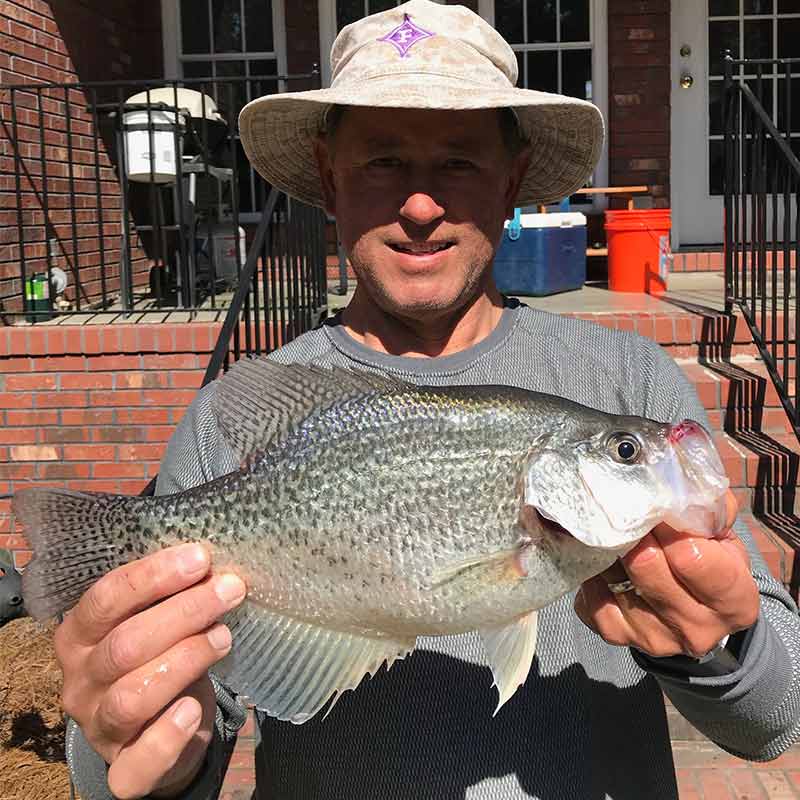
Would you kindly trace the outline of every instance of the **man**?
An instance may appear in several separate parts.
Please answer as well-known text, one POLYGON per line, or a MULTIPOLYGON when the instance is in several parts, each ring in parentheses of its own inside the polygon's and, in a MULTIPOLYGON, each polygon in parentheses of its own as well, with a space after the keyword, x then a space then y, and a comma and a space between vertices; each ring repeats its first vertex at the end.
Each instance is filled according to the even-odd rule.
MULTIPOLYGON (((260 98, 241 112, 241 135, 250 160, 268 180, 296 197, 322 205, 336 216, 340 235, 358 275, 356 294, 345 312, 273 354, 278 360, 378 370, 427 385, 506 383, 557 394, 615 413, 638 414, 663 420, 704 419, 704 410, 677 366, 651 340, 527 309, 500 296, 491 281, 492 257, 514 205, 556 201, 584 184, 601 151, 602 124, 596 108, 578 100, 515 89, 516 56, 494 30, 465 8, 415 0, 349 26, 334 43, 332 89, 260 98)), ((495 717, 488 669, 476 635, 422 639, 412 656, 342 697, 329 716, 295 726, 259 716, 261 739, 256 758, 260 796, 272 798, 615 798, 659 800, 677 796, 661 688, 695 725, 733 753, 757 759, 772 759, 795 740, 798 726, 798 615, 792 601, 768 573, 743 527, 715 541, 658 528, 616 566, 541 612, 536 661, 525 684, 495 717)), ((232 576, 210 577, 204 551, 185 545, 116 570, 91 588, 57 632, 57 650, 65 672, 64 706, 80 727, 70 726, 68 753, 83 798, 167 797, 215 797, 243 710, 207 673, 230 648, 228 629, 216 620, 243 600, 244 586, 232 576)), ((214 385, 199 394, 169 445, 157 490, 168 493, 199 484, 238 467, 210 409, 214 385)))

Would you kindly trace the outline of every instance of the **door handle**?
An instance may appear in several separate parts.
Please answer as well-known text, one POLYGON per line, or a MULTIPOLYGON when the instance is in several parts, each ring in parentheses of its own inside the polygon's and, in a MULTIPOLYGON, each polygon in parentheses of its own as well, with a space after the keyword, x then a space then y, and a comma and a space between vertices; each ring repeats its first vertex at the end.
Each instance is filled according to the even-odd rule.
POLYGON ((684 72, 680 79, 680 84, 681 88, 686 89, 691 89, 694 83, 694 79, 692 75, 684 72))

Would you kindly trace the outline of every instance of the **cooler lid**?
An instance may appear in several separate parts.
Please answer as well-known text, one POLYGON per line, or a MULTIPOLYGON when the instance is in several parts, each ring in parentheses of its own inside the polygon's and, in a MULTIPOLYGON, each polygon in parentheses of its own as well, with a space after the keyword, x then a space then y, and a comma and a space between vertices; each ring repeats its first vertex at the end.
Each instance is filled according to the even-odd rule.
MULTIPOLYGON (((520 218, 521 227, 526 229, 535 228, 550 228, 555 227, 559 228, 568 227, 585 226, 587 217, 582 213, 578 212, 555 212, 553 213, 540 213, 522 214, 520 218)), ((506 220, 505 227, 507 228, 511 221, 506 220)))

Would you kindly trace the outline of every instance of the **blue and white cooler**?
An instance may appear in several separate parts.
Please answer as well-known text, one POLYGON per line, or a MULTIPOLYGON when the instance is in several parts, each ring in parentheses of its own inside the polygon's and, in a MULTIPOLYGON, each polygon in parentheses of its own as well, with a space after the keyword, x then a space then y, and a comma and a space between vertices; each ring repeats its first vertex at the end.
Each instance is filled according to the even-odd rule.
POLYGON ((494 260, 494 277, 498 290, 505 295, 541 296, 579 289, 586 281, 586 256, 587 232, 585 215, 579 212, 522 214, 517 208, 514 219, 506 222, 502 241, 494 260))

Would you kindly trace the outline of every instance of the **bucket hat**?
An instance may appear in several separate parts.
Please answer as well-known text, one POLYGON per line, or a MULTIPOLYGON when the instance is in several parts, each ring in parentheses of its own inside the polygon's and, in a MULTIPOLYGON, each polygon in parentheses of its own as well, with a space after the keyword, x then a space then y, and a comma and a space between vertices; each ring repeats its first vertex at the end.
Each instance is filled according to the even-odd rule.
POLYGON ((412 0, 389 10, 373 14, 343 28, 331 48, 331 88, 269 95, 253 100, 242 109, 239 119, 241 142, 252 165, 266 180, 297 199, 324 207, 323 191, 313 151, 314 141, 324 128, 325 116, 331 105, 448 110, 513 108, 523 135, 531 143, 532 159, 520 188, 517 205, 556 203, 584 185, 600 158, 604 133, 603 118, 597 107, 587 101, 548 92, 516 88, 518 66, 515 53, 498 32, 475 13, 462 6, 444 5, 426 0, 412 0))

